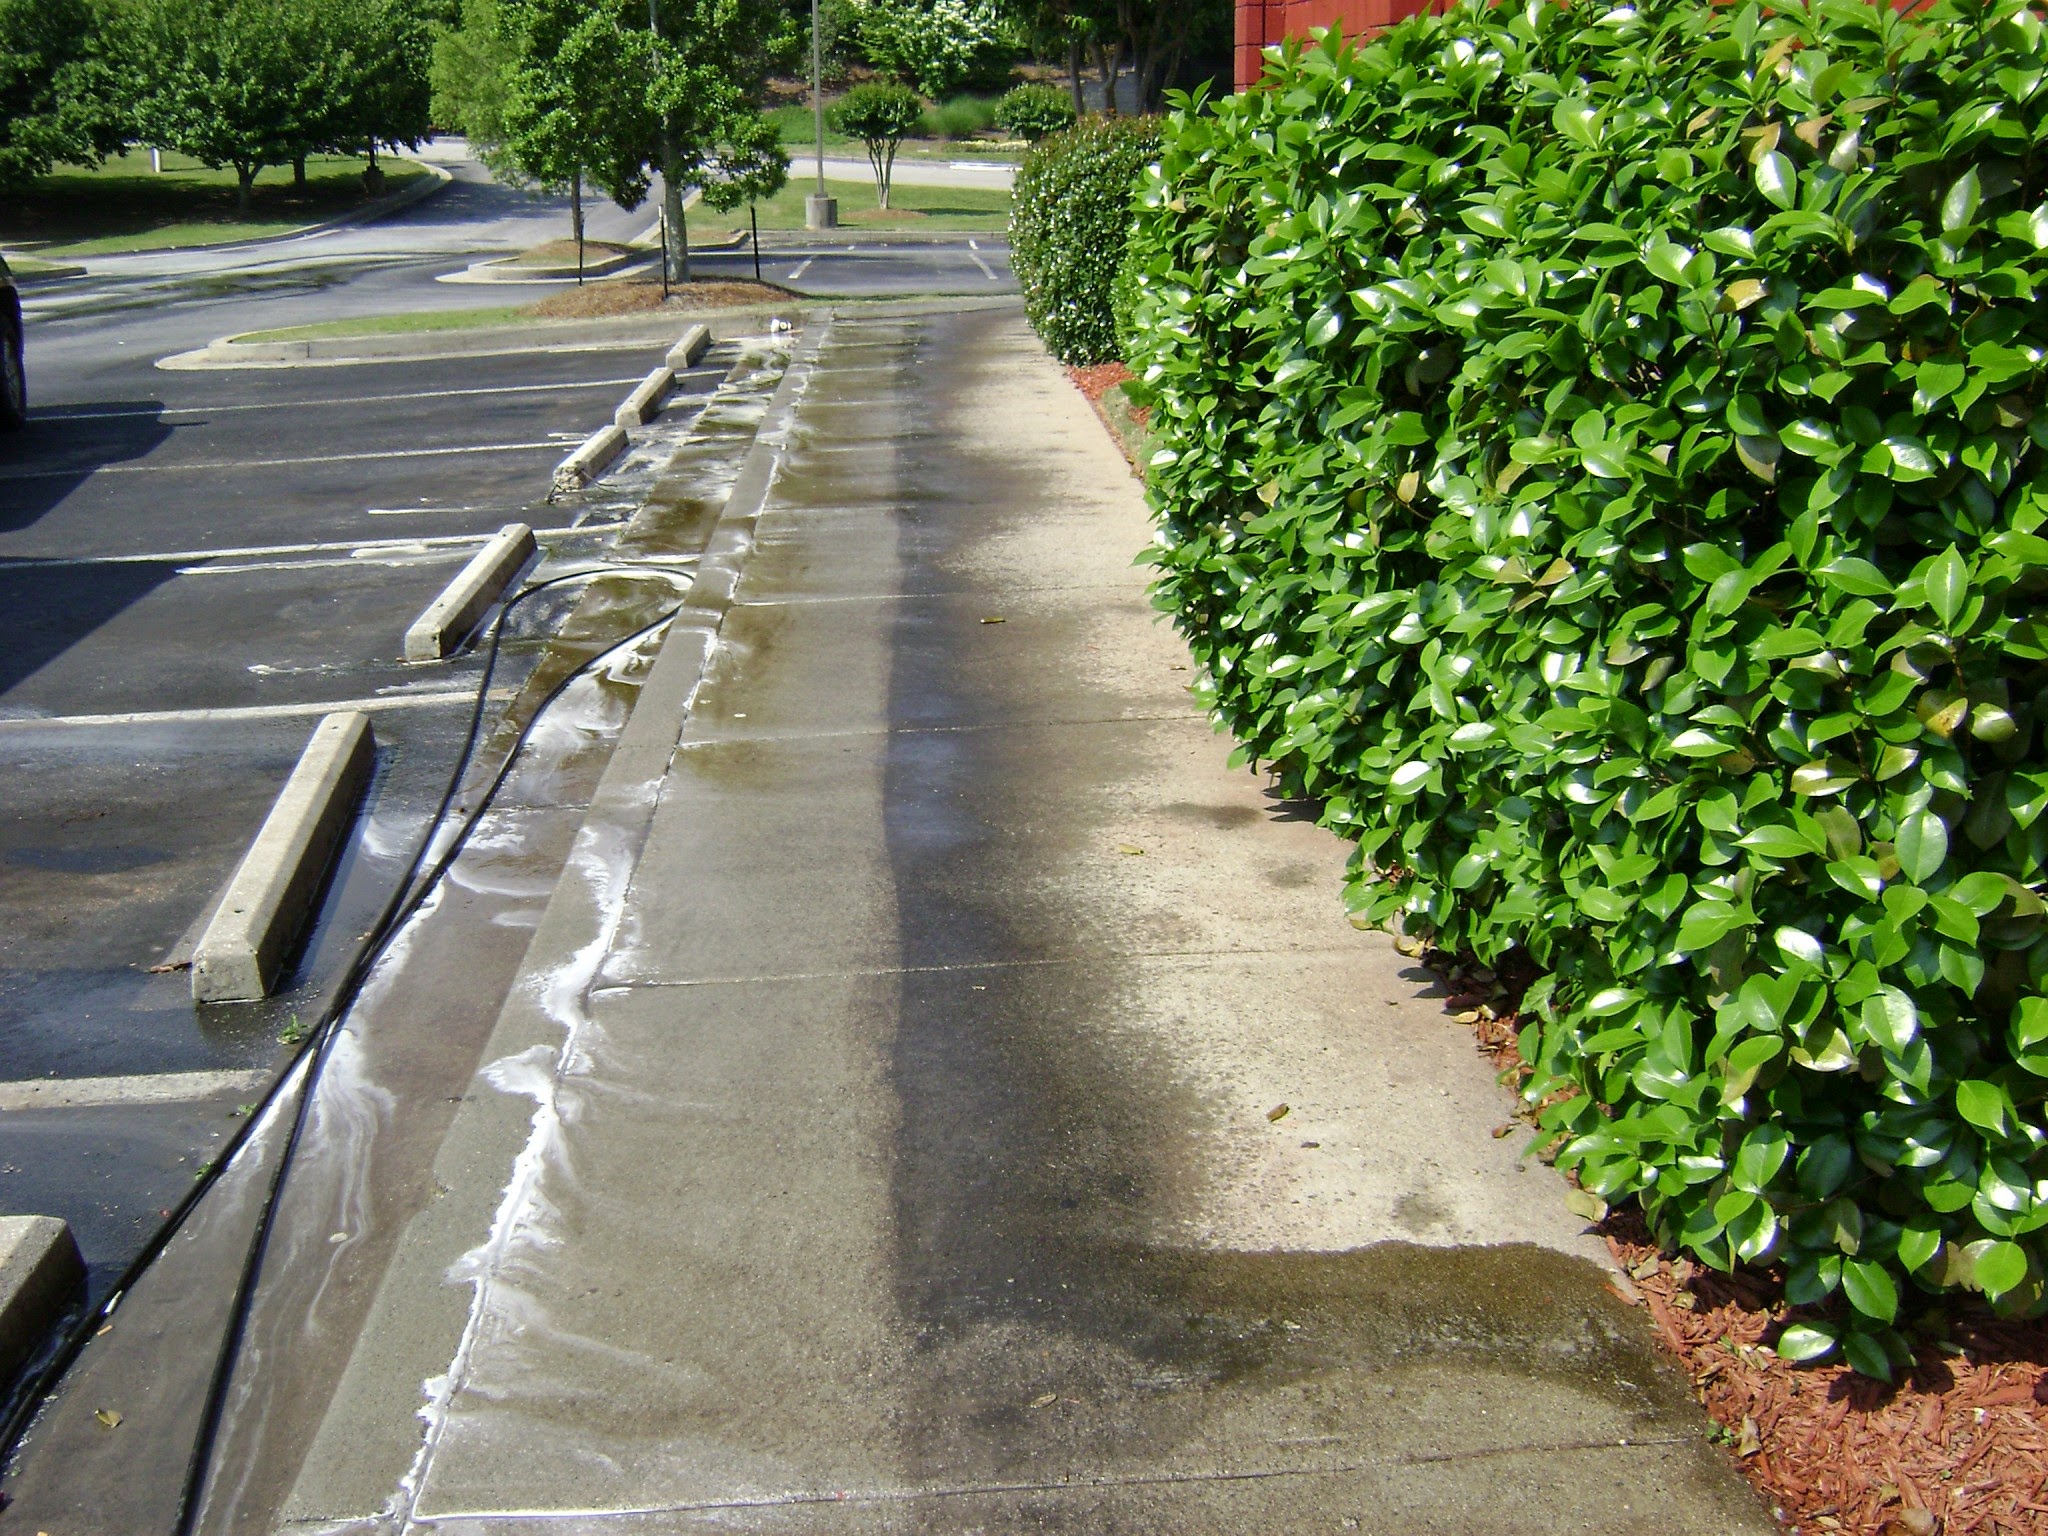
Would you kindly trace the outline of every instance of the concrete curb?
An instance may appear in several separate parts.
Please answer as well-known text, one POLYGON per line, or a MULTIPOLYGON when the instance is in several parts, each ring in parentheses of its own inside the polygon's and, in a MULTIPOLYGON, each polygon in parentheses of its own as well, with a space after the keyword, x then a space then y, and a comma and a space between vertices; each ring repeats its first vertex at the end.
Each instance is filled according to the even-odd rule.
POLYGON ((404 637, 403 659, 409 663, 443 660, 466 639, 480 618, 537 552, 537 543, 530 525, 517 522, 506 525, 491 538, 412 624, 404 637))
POLYGON ((88 275, 88 269, 81 265, 49 265, 40 271, 25 271, 15 268, 12 273, 16 286, 21 289, 66 282, 88 275))
POLYGON ((558 466, 554 476, 551 496, 572 492, 583 488, 597 480, 626 449, 629 442, 625 430, 615 423, 597 430, 558 466))
MULTIPOLYGON (((434 279, 437 283, 507 285, 573 285, 579 280, 575 264, 519 264, 516 258, 497 258, 475 263, 457 272, 439 275, 434 279)), ((585 263, 582 281, 593 282, 625 275, 657 259, 657 253, 637 252, 585 263)))
POLYGON ((374 764, 374 737, 369 716, 359 712, 329 713, 318 726, 234 876, 216 914, 195 949, 190 975, 195 1003, 262 999, 315 900, 329 865, 351 819, 360 792, 374 764))
POLYGON ((668 395, 675 388, 676 378, 673 367, 665 364, 650 372, 644 380, 632 390, 615 412, 614 421, 617 426, 625 428, 641 425, 659 414, 668 395))
POLYGON ((780 252, 821 247, 856 247, 874 245, 964 245, 969 241, 996 242, 1007 248, 1009 238, 1007 225, 986 230, 920 231, 905 229, 865 229, 841 225, 824 231, 796 230, 762 231, 761 250, 764 257, 780 252))
POLYGON ((694 366, 711 344, 712 339, 710 327, 703 324, 695 324, 688 328, 667 355, 666 364, 669 369, 679 371, 694 366))
POLYGON ((4 1384, 44 1345, 57 1323, 81 1291, 87 1272, 68 1225, 59 1218, 43 1216, 0 1216, 0 1384, 4 1384))

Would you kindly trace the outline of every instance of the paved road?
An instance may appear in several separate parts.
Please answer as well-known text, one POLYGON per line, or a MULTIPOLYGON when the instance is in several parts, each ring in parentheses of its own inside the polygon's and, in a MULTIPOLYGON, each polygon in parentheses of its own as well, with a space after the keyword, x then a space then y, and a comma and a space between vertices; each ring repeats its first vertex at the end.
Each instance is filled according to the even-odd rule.
MULTIPOLYGON (((193 297, 164 309, 120 308, 31 323, 34 408, 28 429, 0 442, 0 1211, 58 1214, 73 1222, 101 1291, 141 1246, 288 1052, 293 1020, 316 1013, 411 854, 459 751, 482 668, 477 654, 425 669, 397 661, 403 630, 484 536, 515 516, 534 523, 557 551, 600 547, 729 360, 716 352, 614 479, 564 504, 541 506, 555 461, 610 413, 663 347, 254 372, 162 372, 153 359, 184 341, 389 299, 393 273, 371 266, 333 286, 193 297), (342 868, 296 974, 271 1004, 194 1009, 184 972, 165 971, 247 844, 321 711, 341 703, 372 710, 383 751, 365 834, 342 868), (16 1109, 28 1080, 144 1077, 205 1072, 165 1103, 135 1102, 160 1091, 151 1081, 92 1088, 72 1107, 16 1109)), ((522 610, 503 682, 514 682, 572 594, 522 610)))
MULTIPOLYGON (((437 281, 482 259, 564 237, 570 232, 568 199, 497 184, 460 141, 441 140, 420 152, 453 178, 439 192, 380 221, 249 245, 93 258, 86 277, 33 286, 26 298, 31 317, 98 316, 141 310, 149 322, 139 333, 105 338, 108 352, 129 345, 176 351, 252 325, 224 325, 222 312, 241 312, 254 300, 270 300, 265 325, 391 312, 492 307, 541 296, 550 284, 451 284, 437 281)), ((801 234, 766 237, 762 275, 806 293, 833 297, 1012 290, 1005 240, 996 235, 916 240, 837 238, 821 243, 801 234), (778 273, 770 268, 786 253, 791 258, 778 273)), ((633 241, 649 233, 653 203, 628 211, 595 196, 586 204, 586 230, 592 240, 633 241)), ((1000 169, 921 166, 902 178, 942 175, 959 178, 944 184, 1001 186, 1000 169)), ((701 270, 714 276, 753 276, 752 253, 700 253, 701 270)), ((864 162, 827 162, 828 171, 863 180, 869 173, 864 162)), ((44 327, 36 338, 38 377, 47 365, 39 356, 56 343, 44 327)))

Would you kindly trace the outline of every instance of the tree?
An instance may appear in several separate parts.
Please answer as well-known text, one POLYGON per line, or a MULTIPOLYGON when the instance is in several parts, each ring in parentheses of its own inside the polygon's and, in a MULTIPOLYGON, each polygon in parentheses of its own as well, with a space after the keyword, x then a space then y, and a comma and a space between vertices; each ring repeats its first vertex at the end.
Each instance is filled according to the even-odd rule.
POLYGON ((855 13, 859 42, 873 64, 935 99, 949 95, 980 71, 1002 46, 1001 22, 991 0, 858 0, 855 13))
POLYGON ((789 45, 787 17, 775 0, 499 0, 501 24, 515 43, 516 61, 505 115, 508 145, 532 147, 525 159, 564 168, 577 163, 621 207, 638 207, 656 174, 663 181, 666 271, 673 281, 689 279, 685 191, 694 186, 708 206, 721 210, 773 194, 786 180, 787 160, 774 127, 758 111, 770 62, 789 45))
POLYGON ((265 166, 289 163, 318 137, 325 74, 309 8, 285 0, 135 0, 118 12, 122 63, 131 94, 133 127, 140 140, 190 155, 211 168, 234 167, 238 182, 238 210, 248 213, 254 176, 265 166))
POLYGON ((497 0, 463 0, 458 20, 435 31, 430 64, 431 120, 463 134, 474 151, 503 178, 521 179, 521 169, 503 154, 508 137, 507 112, 511 76, 517 62, 515 49, 501 26, 497 0))
POLYGON ((1137 76, 1139 110, 1157 111, 1166 89, 1189 59, 1213 53, 1228 54, 1234 15, 1229 0, 1005 0, 1006 14, 1023 26, 1040 46, 1049 42, 1065 46, 1077 113, 1086 109, 1081 95, 1081 67, 1084 51, 1091 47, 1098 53, 1104 82, 1106 110, 1115 111, 1114 82, 1128 62, 1137 76))
POLYGON ((921 124, 924 105, 915 93, 903 85, 870 83, 853 87, 837 102, 832 113, 835 124, 842 132, 863 142, 876 179, 879 208, 888 210, 894 162, 901 140, 921 124))
POLYGON ((57 161, 92 164, 121 143, 121 119, 112 76, 99 46, 94 16, 86 0, 0 0, 0 187, 18 186, 47 173, 57 161))
POLYGON ((379 143, 417 148, 432 128, 433 19, 417 0, 318 0, 327 31, 322 40, 324 55, 336 65, 328 84, 325 121, 314 148, 343 153, 365 153, 370 163, 364 177, 371 192, 378 191, 383 176, 375 161, 379 143))

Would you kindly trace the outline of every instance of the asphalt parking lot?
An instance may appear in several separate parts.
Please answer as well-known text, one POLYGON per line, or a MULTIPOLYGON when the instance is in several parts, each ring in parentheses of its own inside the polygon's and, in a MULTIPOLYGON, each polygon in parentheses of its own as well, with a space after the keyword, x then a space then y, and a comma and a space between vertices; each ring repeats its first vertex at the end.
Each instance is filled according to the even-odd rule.
MULTIPOLYGON (((123 367, 36 374, 30 426, 0 443, 0 1209, 65 1217, 85 1251, 97 1299, 143 1247, 294 1051, 406 869, 464 744, 484 667, 480 648, 426 667, 398 660, 404 629, 483 540, 509 520, 529 521, 552 553, 601 552, 731 361, 715 348, 613 474, 578 496, 545 503, 553 467, 663 355, 666 341, 627 348, 261 371, 163 372, 132 352, 123 367), (196 1008, 179 961, 323 712, 340 705, 370 712, 380 745, 376 779, 303 948, 271 1000, 196 1008)), ((570 588, 516 610, 492 692, 513 689, 574 596, 570 588)))

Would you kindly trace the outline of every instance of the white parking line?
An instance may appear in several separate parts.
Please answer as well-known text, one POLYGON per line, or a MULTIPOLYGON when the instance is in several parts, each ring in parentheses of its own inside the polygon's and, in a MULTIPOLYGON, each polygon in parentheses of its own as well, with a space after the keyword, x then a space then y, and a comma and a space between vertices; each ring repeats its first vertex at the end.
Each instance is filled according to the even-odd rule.
MULTIPOLYGON (((386 711, 474 706, 476 695, 474 689, 454 689, 400 695, 280 704, 60 716, 0 717, 0 732, 63 728, 82 728, 300 718, 344 711, 386 711)), ((510 698, 511 690, 492 690, 492 699, 510 698)))
POLYGON ((793 281, 801 279, 805 273, 817 258, 813 256, 807 258, 787 274, 786 281, 793 281))
POLYGON ((70 421, 148 417, 158 419, 173 415, 203 415, 267 410, 393 403, 427 399, 447 399, 522 394, 552 393, 573 389, 607 389, 638 382, 638 377, 584 381, 542 385, 499 386, 383 394, 363 396, 178 407, 73 410, 65 407, 48 407, 31 413, 31 420, 70 421))
POLYGON ((364 568, 387 569, 436 563, 446 563, 462 560, 469 551, 458 549, 409 549, 371 556, 357 555, 338 558, 303 560, 284 560, 234 564, 198 564, 176 567, 172 573, 179 576, 282 572, 345 568, 364 568))
POLYGON ((188 1103, 232 1093, 254 1095, 267 1086, 272 1076, 268 1070, 220 1070, 89 1078, 57 1078, 0 1083, 0 1112, 118 1105, 188 1103))
MULTIPOLYGON (((130 554, 41 558, 27 557, 0 557, 0 570, 90 566, 106 564, 156 564, 331 553, 360 552, 364 558, 449 546, 481 545, 496 529, 484 532, 391 539, 354 540, 183 550, 130 554)), ((584 528, 561 526, 534 530, 537 538, 561 537, 589 530, 584 528)))
POLYGON ((559 443, 552 441, 531 441, 518 443, 467 445, 340 454, 299 456, 256 460, 118 464, 0 473, 0 481, 13 481, 81 477, 93 475, 177 472, 215 472, 233 470, 415 459, 440 456, 491 454, 559 450, 559 443))
POLYGON ((980 249, 977 241, 969 240, 968 245, 970 257, 983 273, 985 277, 992 281, 998 280, 997 274, 980 255, 980 249))

